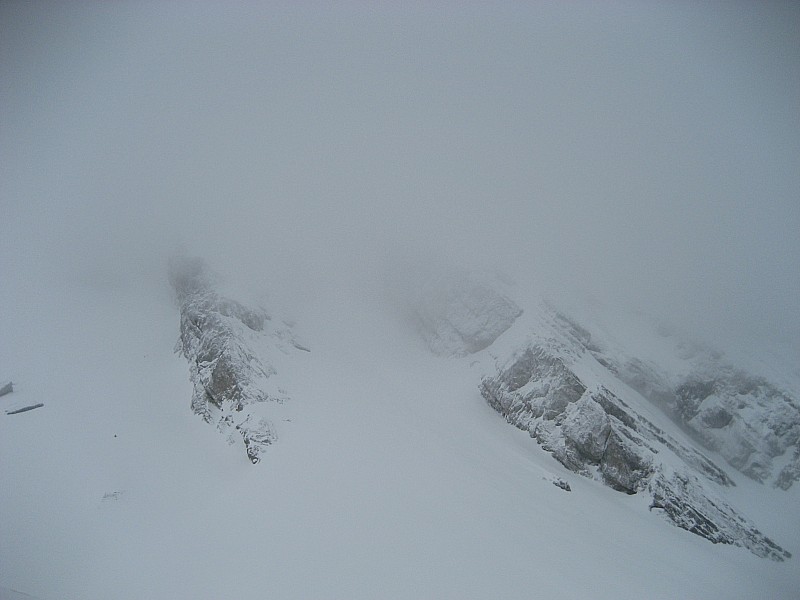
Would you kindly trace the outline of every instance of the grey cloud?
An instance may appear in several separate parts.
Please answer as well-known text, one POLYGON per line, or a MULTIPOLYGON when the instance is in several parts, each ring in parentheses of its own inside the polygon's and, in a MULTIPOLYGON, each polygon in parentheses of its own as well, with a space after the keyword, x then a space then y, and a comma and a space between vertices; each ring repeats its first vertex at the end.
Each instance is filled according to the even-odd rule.
POLYGON ((391 287, 414 286, 418 265, 495 266, 544 287, 586 289, 606 301, 631 303, 715 338, 796 341, 800 335, 800 118, 800 10, 781 4, 672 5, 608 4, 535 5, 442 3, 437 6, 296 5, 165 4, 161 3, 37 5, 5 3, 1 10, 2 126, 2 205, 11 234, 3 240, 3 269, 163 273, 166 256, 181 244, 224 269, 261 272, 300 290, 316 279, 344 284, 385 279, 391 287))

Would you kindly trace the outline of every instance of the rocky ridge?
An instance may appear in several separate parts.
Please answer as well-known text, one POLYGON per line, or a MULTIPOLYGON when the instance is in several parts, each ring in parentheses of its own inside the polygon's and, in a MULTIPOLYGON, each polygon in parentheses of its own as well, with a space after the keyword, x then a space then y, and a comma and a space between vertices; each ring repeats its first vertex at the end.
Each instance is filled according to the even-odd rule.
POLYGON ((421 295, 416 310, 420 332, 434 353, 449 356, 474 355, 473 364, 481 363, 481 356, 495 357, 494 372, 483 377, 479 388, 484 399, 510 423, 525 431, 569 470, 600 481, 619 492, 649 495, 651 511, 660 512, 674 524, 711 541, 744 547, 759 556, 781 561, 792 556, 760 531, 725 499, 725 489, 735 485, 729 474, 696 445, 720 454, 731 466, 760 482, 770 476, 771 459, 796 452, 773 481, 786 490, 798 476, 797 432, 800 424, 794 401, 767 381, 723 365, 718 354, 711 357, 718 362, 692 363, 692 367, 669 378, 653 363, 630 356, 595 338, 589 331, 545 302, 519 320, 522 310, 504 293, 487 291, 493 286, 465 279, 421 295))
MULTIPOLYGON (((728 473, 697 447, 698 443, 718 453, 739 471, 761 482, 772 477, 774 485, 786 489, 800 476, 797 406, 790 396, 764 380, 707 360, 680 376, 667 376, 651 362, 613 350, 573 320, 544 304, 534 309, 529 319, 519 319, 523 312, 509 296, 478 280, 466 279, 446 288, 431 287, 421 293, 412 311, 416 325, 432 352, 439 355, 489 357, 499 350, 505 358, 496 362, 496 372, 482 378, 479 390, 486 401, 510 423, 529 433, 538 444, 571 471, 597 480, 622 493, 647 495, 651 512, 661 512, 671 523, 714 542, 744 547, 759 556, 781 561, 792 555, 762 533, 725 499, 725 489, 735 485, 728 473), (771 459, 786 456, 779 474, 773 478, 771 459)), ((254 463, 277 438, 274 421, 263 407, 280 407, 288 400, 269 352, 286 355, 307 349, 297 343, 286 322, 276 324, 265 310, 246 306, 219 293, 209 269, 201 259, 183 258, 171 262, 170 277, 180 310, 180 338, 175 349, 188 360, 193 387, 192 410, 228 436, 230 443, 243 442, 249 460, 254 463)), ((555 484, 569 491, 568 481, 555 484)))
POLYGON ((676 352, 684 365, 680 373, 668 373, 650 361, 606 349, 602 342, 596 342, 587 330, 564 315, 558 315, 557 319, 569 337, 578 342, 615 376, 659 407, 689 435, 706 449, 719 453, 729 465, 750 478, 786 490, 800 479, 800 405, 788 391, 779 388, 765 379, 727 363, 722 353, 695 344, 677 343, 676 352))
POLYGON ((276 380, 277 371, 274 366, 264 360, 264 352, 256 349, 262 341, 284 353, 294 350, 307 350, 295 341, 289 326, 284 323, 276 326, 267 312, 260 308, 251 308, 221 295, 215 290, 213 277, 204 261, 198 258, 176 258, 171 261, 169 275, 180 312, 180 336, 175 349, 188 360, 191 381, 194 387, 190 409, 227 436, 229 443, 243 442, 247 456, 252 463, 257 463, 265 449, 278 438, 273 420, 260 415, 259 405, 281 405, 290 398, 276 380))
POLYGON ((575 362, 586 358, 568 345, 552 339, 534 343, 517 352, 499 368, 495 376, 483 378, 480 391, 488 403, 512 424, 525 431, 567 468, 581 475, 599 480, 616 490, 629 494, 645 493, 651 497, 650 509, 663 512, 675 525, 715 542, 743 546, 759 556, 781 561, 791 555, 764 535, 725 500, 718 490, 734 484, 729 476, 710 459, 688 445, 680 442, 637 411, 633 406, 635 399, 629 403, 601 384, 586 382, 576 374, 575 362))

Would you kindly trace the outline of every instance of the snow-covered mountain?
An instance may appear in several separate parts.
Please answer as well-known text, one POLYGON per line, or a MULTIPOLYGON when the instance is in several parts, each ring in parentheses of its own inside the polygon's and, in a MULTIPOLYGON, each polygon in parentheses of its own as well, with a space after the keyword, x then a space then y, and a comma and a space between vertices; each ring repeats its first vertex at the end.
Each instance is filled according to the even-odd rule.
MULTIPOLYGON (((709 352, 683 354, 689 375, 667 375, 635 356, 605 349, 587 329, 550 306, 534 302, 533 313, 524 325, 530 337, 499 364, 495 374, 483 377, 480 387, 484 399, 510 423, 525 431, 569 470, 599 480, 619 492, 647 494, 650 511, 662 512, 674 524, 713 542, 743 546, 759 556, 781 561, 792 557, 725 500, 724 489, 736 485, 729 475, 691 441, 695 440, 708 450, 719 452, 731 466, 759 482, 774 478, 774 485, 787 490, 796 477, 800 438, 800 409, 789 395, 762 379, 733 368, 709 352), (772 459, 786 454, 789 459, 778 474, 771 473, 772 459)), ((263 309, 249 309, 214 292, 211 274, 200 259, 174 259, 170 274, 181 312, 181 351, 188 361, 195 390, 191 409, 235 440, 239 433, 252 463, 276 438, 274 425, 265 418, 255 418, 252 407, 261 401, 285 402, 285 390, 274 391, 277 372, 270 362, 266 367, 244 338, 256 334, 271 338, 264 325, 271 320, 263 309)), ((478 353, 494 343, 524 311, 499 289, 507 287, 497 279, 488 284, 464 273, 424 285, 410 306, 417 330, 434 354, 459 357, 478 353)), ((282 340, 290 339, 294 348, 306 349, 294 342, 288 328, 271 333, 273 347, 287 352, 282 340)), ((556 481, 563 489, 572 489, 562 480, 556 481)))
MULTIPOLYGON (((642 492, 650 497, 649 509, 661 511, 675 524, 714 542, 741 545, 761 556, 782 560, 791 556, 763 534, 724 500, 724 488, 735 485, 727 473, 706 456, 660 415, 654 413, 647 400, 615 378, 591 353, 591 341, 583 336, 572 336, 574 326, 564 329, 558 326, 569 322, 555 314, 552 328, 543 329, 499 367, 498 373, 483 380, 482 393, 487 402, 511 423, 527 432, 547 451, 568 468, 580 474, 596 478, 615 490, 631 494, 642 492)), ((794 411, 785 422, 787 430, 800 424, 800 415, 794 411)), ((751 406, 750 411, 757 411, 759 405, 751 406)), ((760 415, 759 422, 768 419, 760 415)))
POLYGON ((169 265, 170 288, 100 288, 69 284, 57 298, 5 291, 8 307, 34 302, 41 319, 4 323, 3 377, 14 381, 13 391, 0 399, 8 409, 43 403, 42 408, 3 416, 0 433, 1 502, 0 587, 40 598, 228 598, 259 594, 287 598, 520 598, 535 595, 557 598, 792 597, 800 583, 794 564, 800 538, 794 470, 799 419, 794 392, 730 364, 725 357, 641 327, 631 336, 633 317, 619 326, 560 310, 502 280, 475 274, 428 281, 395 312, 344 284, 296 305, 297 324, 256 294, 245 299, 199 259, 178 258, 169 265))
MULTIPOLYGON (((662 513, 674 524, 711 541, 747 547, 756 555, 783 561, 791 556, 725 500, 725 490, 736 483, 706 453, 718 453, 730 466, 757 481, 788 489, 800 472, 800 407, 788 392, 725 362, 720 354, 706 349, 686 352, 686 344, 677 343, 672 362, 681 366, 672 373, 649 361, 603 343, 587 329, 549 304, 532 302, 525 319, 499 351, 501 357, 479 385, 484 399, 511 424, 525 431, 569 470, 599 480, 614 489, 629 494, 644 493, 649 499, 649 510, 662 513)), ((422 294, 417 312, 425 315, 421 330, 433 351, 462 355, 475 352, 497 340, 522 312, 515 302, 493 288, 462 279, 436 294, 422 294), (485 340, 480 346, 456 341, 476 338, 485 340), (456 339, 444 346, 441 339, 456 339)))

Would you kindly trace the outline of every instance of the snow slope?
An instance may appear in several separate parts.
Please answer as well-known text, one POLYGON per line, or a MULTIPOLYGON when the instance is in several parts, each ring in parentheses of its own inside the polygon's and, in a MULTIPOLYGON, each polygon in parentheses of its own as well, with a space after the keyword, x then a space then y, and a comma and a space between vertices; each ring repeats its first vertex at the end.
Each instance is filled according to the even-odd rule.
POLYGON ((14 380, 16 391, 1 402, 45 403, 42 409, 0 418, 0 586, 47 600, 276 597, 303 598, 793 598, 800 587, 798 489, 769 490, 735 473, 734 501, 796 557, 782 563, 760 559, 744 549, 710 543, 649 514, 646 499, 617 493, 596 481, 574 475, 537 448, 530 436, 510 426, 484 402, 475 383, 481 363, 490 360, 490 348, 474 358, 452 359, 431 356, 424 343, 380 307, 340 286, 306 302, 298 316, 300 335, 312 350, 283 365, 282 375, 292 383, 292 400, 282 407, 281 435, 256 464, 189 409, 193 392, 184 358, 173 353, 180 322, 165 279, 154 283, 103 286, 52 281, 11 281, 0 290, 0 378, 14 380), (567 480, 571 493, 552 485, 555 479, 567 480))

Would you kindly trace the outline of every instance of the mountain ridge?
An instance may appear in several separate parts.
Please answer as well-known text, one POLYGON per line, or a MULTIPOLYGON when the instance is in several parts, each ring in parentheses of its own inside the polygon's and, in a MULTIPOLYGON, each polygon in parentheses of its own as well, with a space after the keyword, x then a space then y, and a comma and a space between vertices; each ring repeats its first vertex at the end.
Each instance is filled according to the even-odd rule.
MULTIPOLYGON (((790 452, 800 453, 800 410, 792 399, 764 379, 753 377, 722 362, 718 354, 704 353, 703 371, 695 365, 672 389, 669 378, 636 357, 612 351, 576 321, 547 303, 533 303, 526 322, 518 323, 524 311, 508 296, 508 285, 462 274, 442 281, 430 282, 415 297, 409 311, 415 316, 417 331, 432 353, 460 361, 476 355, 495 355, 495 341, 504 336, 505 358, 496 360, 495 374, 482 374, 478 388, 485 401, 511 424, 527 432, 545 450, 571 471, 600 481, 619 492, 649 495, 649 511, 661 511, 671 523, 716 543, 744 546, 756 555, 782 561, 792 555, 762 533, 724 499, 724 489, 736 485, 727 472, 693 444, 700 443, 706 450, 720 453, 730 466, 759 482, 772 478, 771 458, 790 452), (663 429, 664 418, 654 418, 653 407, 680 427, 670 433, 663 429), (734 422, 745 423, 737 411, 751 415, 744 430, 726 430, 734 422), (718 395, 731 389, 737 392, 737 404, 718 395), (763 437, 764 427, 770 435, 759 449, 749 440, 763 437), (710 374, 712 384, 698 378, 702 372, 710 374), (687 434, 693 441, 678 441, 687 434)), ((289 327, 274 328, 268 335, 263 331, 272 318, 262 309, 250 309, 215 292, 211 274, 201 259, 173 259, 169 275, 180 308, 181 338, 177 347, 189 362, 194 390, 191 409, 226 435, 231 443, 238 432, 250 461, 256 463, 277 437, 272 420, 256 417, 252 407, 267 402, 286 402, 286 392, 270 380, 277 372, 272 363, 262 363, 246 337, 260 336, 266 343, 280 346, 286 339, 294 349, 308 350, 294 341, 289 327)), ((784 465, 772 483, 783 490, 792 486, 797 459, 784 465)), ((567 490, 570 484, 556 479, 554 483, 567 490)), ((679 358, 694 360, 696 353, 679 358)))

